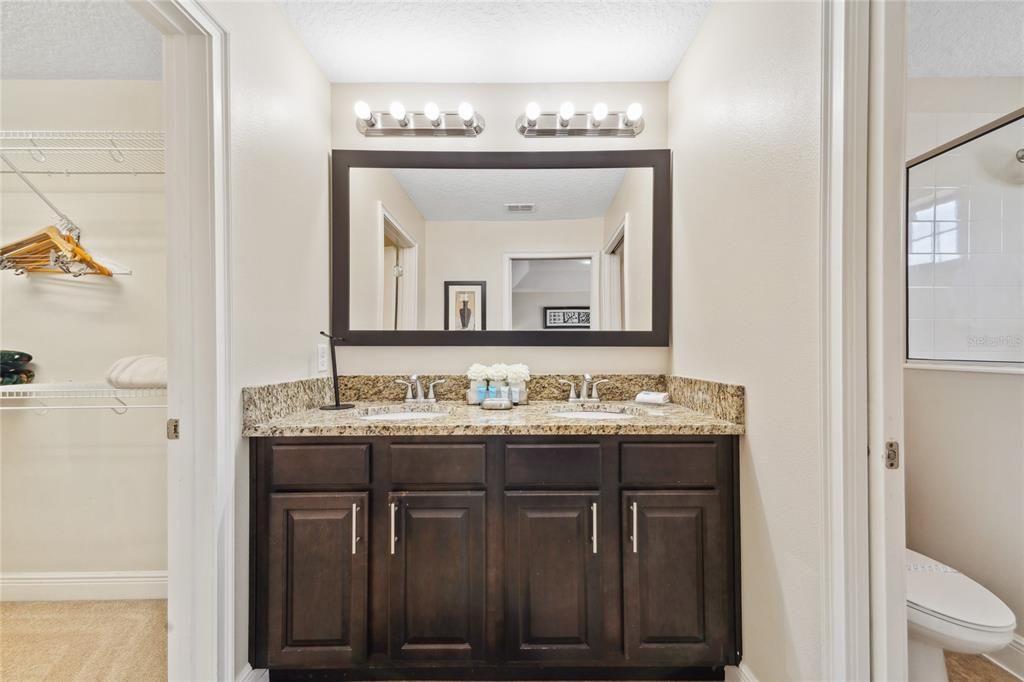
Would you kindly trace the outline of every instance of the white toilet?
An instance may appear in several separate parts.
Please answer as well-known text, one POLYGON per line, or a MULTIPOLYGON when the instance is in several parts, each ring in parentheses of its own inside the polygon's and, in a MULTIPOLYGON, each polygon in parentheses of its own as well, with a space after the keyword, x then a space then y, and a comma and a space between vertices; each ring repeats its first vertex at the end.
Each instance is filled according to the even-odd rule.
POLYGON ((947 678, 943 650, 973 654, 997 651, 1011 643, 1016 625, 1015 615, 1001 600, 985 588, 958 571, 924 555, 907 548, 906 562, 907 611, 909 636, 909 679, 913 682, 945 682, 947 678))

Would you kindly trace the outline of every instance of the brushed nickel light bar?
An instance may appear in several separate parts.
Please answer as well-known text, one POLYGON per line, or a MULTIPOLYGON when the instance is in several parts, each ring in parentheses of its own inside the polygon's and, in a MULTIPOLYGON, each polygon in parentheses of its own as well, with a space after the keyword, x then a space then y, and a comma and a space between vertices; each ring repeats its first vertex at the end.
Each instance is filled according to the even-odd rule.
POLYGON ((580 136, 597 137, 601 136, 620 137, 635 137, 644 131, 643 109, 639 103, 633 103, 624 111, 609 111, 605 103, 597 103, 590 112, 576 112, 573 104, 569 101, 562 103, 557 112, 542 112, 537 102, 530 102, 516 121, 516 130, 525 137, 559 137, 580 136))
POLYGON ((355 103, 354 110, 357 130, 366 137, 400 136, 463 137, 475 137, 481 134, 486 126, 482 116, 476 112, 470 103, 462 102, 455 111, 441 111, 435 102, 427 102, 422 112, 408 112, 400 101, 392 102, 388 111, 373 111, 365 101, 361 100, 355 103))

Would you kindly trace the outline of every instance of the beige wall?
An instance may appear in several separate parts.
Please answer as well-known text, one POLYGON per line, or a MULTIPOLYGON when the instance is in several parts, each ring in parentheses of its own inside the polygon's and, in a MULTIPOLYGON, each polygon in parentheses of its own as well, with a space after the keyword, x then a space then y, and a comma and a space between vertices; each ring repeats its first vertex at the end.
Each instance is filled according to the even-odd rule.
POLYGON ((907 542, 910 547, 954 567, 993 591, 1018 615, 1018 633, 1024 634, 1024 417, 1024 375, 926 370, 904 371, 907 502, 907 542))
MULTIPOLYGON (((427 221, 428 249, 426 281, 426 329, 443 329, 443 280, 484 280, 487 284, 487 327, 491 330, 507 329, 504 308, 504 255, 510 253, 524 253, 544 251, 579 251, 599 253, 604 222, 599 218, 578 220, 501 222, 495 221, 427 221)), ((475 352, 463 350, 462 371, 475 360, 469 357, 475 352)))
POLYGON ((603 248, 628 214, 625 244, 626 292, 626 314, 623 324, 625 330, 650 330, 652 319, 653 209, 653 172, 648 169, 631 168, 627 170, 622 185, 610 205, 605 217, 603 248))
MULTIPOLYGON (((907 545, 959 569, 997 594, 1017 614, 1019 635, 1024 633, 1024 468, 1024 375, 909 369, 904 372, 904 396, 907 502, 907 545)), ((908 159, 1024 105, 1024 78, 909 79, 907 113, 907 154, 908 159)))
POLYGON ((913 78, 907 80, 906 116, 907 120, 906 141, 907 159, 915 157, 997 118, 1024 106, 1024 78, 1003 77, 999 78, 913 78))
POLYGON ((669 102, 675 185, 673 373, 746 385, 746 435, 740 442, 744 662, 760 680, 821 680, 821 587, 822 525, 819 399, 821 395, 819 249, 821 7, 814 3, 714 3, 670 84, 669 102))
MULTIPOLYGON (((667 147, 666 83, 478 84, 332 84, 332 138, 333 148, 472 151, 493 150, 541 151, 597 149, 658 149, 667 147), (435 100, 443 109, 454 109, 461 100, 469 100, 488 123, 485 133, 476 139, 451 139, 365 138, 356 131, 352 105, 362 98, 375 109, 386 109, 391 101, 399 98, 410 109, 420 109, 426 100, 435 100), (579 110, 587 108, 597 101, 604 101, 613 109, 623 109, 634 100, 644 105, 646 131, 636 139, 525 139, 514 130, 514 120, 528 101, 536 100, 546 109, 555 109, 565 99, 573 100, 579 110)), ((348 349, 339 358, 339 370, 345 373, 463 372, 469 362, 527 362, 535 372, 663 372, 668 369, 670 353, 667 348, 637 348, 626 351, 620 348, 530 348, 526 347, 418 348, 414 354, 404 348, 362 347, 348 349)))
POLYGON ((418 246, 417 253, 417 317, 422 322, 426 311, 424 279, 426 268, 427 245, 424 220, 414 204, 388 169, 361 168, 350 171, 350 324, 352 329, 380 329, 377 313, 383 309, 382 290, 378 283, 382 282, 381 259, 382 246, 379 209, 380 203, 418 246))
MULTIPOLYGON (((165 410, 133 410, 124 415, 92 410, 0 413, 0 558, 0 572, 154 571, 166 570, 166 466, 164 428, 165 410)), ((0 273, 0 347, 23 350, 35 355, 36 382, 104 382, 109 365, 122 356, 145 353, 163 355, 166 347, 166 239, 162 177, 60 177, 32 176, 33 181, 81 227, 84 247, 132 268, 133 275, 110 279, 0 273)), ((160 81, 47 81, 5 81, 0 84, 0 129, 163 130, 160 81)), ((12 174, 0 175, 0 244, 26 236, 54 222, 51 211, 12 174)))
POLYGON ((229 229, 231 384, 236 400, 232 424, 237 425, 235 536, 235 636, 233 654, 236 672, 247 664, 248 602, 248 443, 241 438, 240 393, 242 387, 304 378, 315 375, 314 352, 319 330, 328 328, 329 217, 330 86, 292 30, 279 5, 264 3, 208 2, 203 5, 229 34, 229 135, 231 216, 229 229))

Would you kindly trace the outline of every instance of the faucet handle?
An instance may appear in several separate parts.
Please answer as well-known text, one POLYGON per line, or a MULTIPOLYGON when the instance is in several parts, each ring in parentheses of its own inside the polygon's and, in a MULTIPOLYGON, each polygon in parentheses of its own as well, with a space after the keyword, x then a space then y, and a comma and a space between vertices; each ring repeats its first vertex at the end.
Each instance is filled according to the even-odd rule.
POLYGON ((559 383, 567 384, 570 386, 569 401, 577 400, 577 398, 575 382, 569 380, 563 379, 558 379, 559 383))
POLYGON ((442 384, 446 382, 446 379, 440 379, 428 383, 428 392, 427 399, 432 401, 436 399, 434 392, 434 386, 438 384, 442 384))
POLYGON ((407 381, 402 379, 396 379, 395 382, 399 384, 405 385, 407 389, 405 399, 407 401, 413 400, 413 389, 412 389, 414 382, 407 381))
POLYGON ((598 385, 605 383, 608 383, 612 380, 606 379, 600 379, 592 382, 591 387, 591 398, 594 400, 599 400, 598 385))

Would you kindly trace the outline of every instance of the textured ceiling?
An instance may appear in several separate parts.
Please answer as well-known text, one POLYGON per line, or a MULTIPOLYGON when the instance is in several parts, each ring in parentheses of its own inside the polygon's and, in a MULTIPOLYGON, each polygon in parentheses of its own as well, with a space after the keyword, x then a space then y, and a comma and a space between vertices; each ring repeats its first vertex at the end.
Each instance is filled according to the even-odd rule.
POLYGON ((963 1, 915 0, 910 3, 907 28, 908 77, 985 77, 1008 76, 1024 77, 1024 1, 1019 0, 967 2, 963 1))
POLYGON ((455 221, 527 221, 581 219, 603 216, 622 183, 626 169, 482 170, 442 169, 392 169, 393 174, 425 219, 455 221), (536 203, 536 210, 530 213, 514 214, 506 210, 504 203, 536 203))
POLYGON ((0 77, 7 79, 89 79, 160 80, 162 68, 162 38, 159 32, 122 0, 82 0, 73 2, 48 0, 4 0, 0 5, 0 77))
POLYGON ((282 0, 285 12, 317 63, 332 82, 597 82, 668 81, 698 29, 711 0, 584 1, 518 0, 446 0, 385 2, 365 0, 310 1, 282 0))

